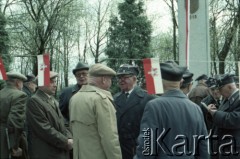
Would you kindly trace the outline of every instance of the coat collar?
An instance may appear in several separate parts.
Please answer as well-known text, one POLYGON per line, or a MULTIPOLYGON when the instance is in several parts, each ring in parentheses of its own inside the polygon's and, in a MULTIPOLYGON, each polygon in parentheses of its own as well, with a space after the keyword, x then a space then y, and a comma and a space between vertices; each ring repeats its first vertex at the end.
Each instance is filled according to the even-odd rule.
POLYGON ((187 97, 181 90, 177 89, 171 89, 173 90, 169 90, 164 93, 161 97, 174 97, 187 98, 187 97))
POLYGON ((102 89, 95 86, 89 85, 83 85, 81 89, 80 88, 80 92, 97 92, 101 93, 105 95, 110 99, 113 100, 112 94, 108 91, 102 89))
POLYGON ((80 90, 81 86, 77 84, 76 84, 72 86, 71 91, 73 93, 74 93, 80 90))

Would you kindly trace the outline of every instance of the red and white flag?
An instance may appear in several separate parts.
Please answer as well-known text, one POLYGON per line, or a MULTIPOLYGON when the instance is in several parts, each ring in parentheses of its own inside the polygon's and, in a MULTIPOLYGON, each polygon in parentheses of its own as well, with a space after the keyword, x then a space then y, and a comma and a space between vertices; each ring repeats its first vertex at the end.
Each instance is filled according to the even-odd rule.
POLYGON ((3 61, 1 57, 0 58, 0 79, 3 80, 7 80, 6 70, 5 72, 5 70, 3 61))
POLYGON ((44 55, 39 55, 37 56, 38 64, 38 86, 49 86, 50 82, 50 69, 49 54, 42 54, 44 55))
POLYGON ((151 94, 162 94, 163 92, 162 78, 161 76, 159 60, 157 59, 152 58, 148 58, 143 60, 144 72, 146 81, 146 85, 148 93, 151 94))

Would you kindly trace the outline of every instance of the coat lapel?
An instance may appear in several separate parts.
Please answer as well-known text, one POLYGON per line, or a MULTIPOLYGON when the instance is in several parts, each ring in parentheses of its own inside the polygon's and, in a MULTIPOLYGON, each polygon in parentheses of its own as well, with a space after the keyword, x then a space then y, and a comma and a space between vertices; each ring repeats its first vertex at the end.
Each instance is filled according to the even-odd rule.
POLYGON ((125 100, 125 94, 123 93, 119 96, 118 97, 117 101, 115 102, 117 106, 118 114, 120 116, 121 116, 130 109, 134 107, 138 106, 139 100, 140 102, 139 98, 143 97, 142 93, 138 90, 141 90, 137 87, 135 87, 131 94, 129 96, 127 100, 125 100))

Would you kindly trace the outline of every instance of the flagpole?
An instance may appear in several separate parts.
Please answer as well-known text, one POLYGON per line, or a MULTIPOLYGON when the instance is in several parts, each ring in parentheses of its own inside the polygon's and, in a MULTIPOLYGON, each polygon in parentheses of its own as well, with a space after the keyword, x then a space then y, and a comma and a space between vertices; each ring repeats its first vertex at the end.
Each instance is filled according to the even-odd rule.
POLYGON ((190 35, 189 37, 190 27, 190 0, 186 0, 186 34, 185 49, 186 65, 189 70, 189 41, 190 35))

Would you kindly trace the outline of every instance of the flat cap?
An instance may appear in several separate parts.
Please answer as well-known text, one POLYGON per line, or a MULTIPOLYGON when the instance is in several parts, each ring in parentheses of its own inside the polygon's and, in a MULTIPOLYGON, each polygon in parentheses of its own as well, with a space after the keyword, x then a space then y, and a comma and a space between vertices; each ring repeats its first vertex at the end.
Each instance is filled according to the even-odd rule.
POLYGON ((27 76, 26 74, 27 80, 25 82, 37 81, 36 80, 36 76, 32 74, 28 74, 27 76))
POLYGON ((58 73, 54 72, 55 71, 50 71, 50 79, 57 77, 58 77, 58 73))
POLYGON ((78 62, 76 66, 72 71, 75 76, 75 74, 76 72, 82 70, 89 70, 89 65, 85 63, 82 62, 78 62))
POLYGON ((139 72, 138 66, 135 66, 127 64, 122 64, 119 68, 117 72, 117 76, 126 75, 131 75, 129 74, 133 75, 137 75, 136 76, 140 73, 139 72))
POLYGON ((211 77, 209 77, 205 83, 206 83, 207 87, 212 88, 218 87, 217 86, 217 80, 215 78, 211 77))
POLYGON ((219 79, 217 81, 217 87, 219 88, 223 87, 223 86, 231 83, 235 83, 234 79, 234 75, 232 74, 224 74, 222 75, 221 75, 219 79))
POLYGON ((189 71, 190 70, 186 70, 184 73, 182 79, 183 77, 183 84, 187 84, 192 82, 193 80, 193 78, 192 78, 194 74, 189 71))
POLYGON ((92 65, 89 69, 89 75, 92 76, 96 76, 94 77, 101 76, 115 76, 116 74, 116 72, 114 70, 107 66, 99 63, 92 65))
POLYGON ((170 81, 180 81, 182 79, 183 75, 185 72, 187 68, 185 67, 183 67, 178 65, 173 61, 168 61, 164 63, 160 63, 160 66, 162 78, 163 79, 170 81))
POLYGON ((14 78, 19 79, 23 81, 26 81, 27 79, 28 78, 24 75, 18 72, 12 71, 6 73, 8 78, 14 78))
POLYGON ((203 80, 207 80, 208 78, 208 76, 204 74, 203 74, 199 76, 194 80, 196 81, 203 80))

